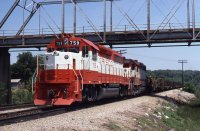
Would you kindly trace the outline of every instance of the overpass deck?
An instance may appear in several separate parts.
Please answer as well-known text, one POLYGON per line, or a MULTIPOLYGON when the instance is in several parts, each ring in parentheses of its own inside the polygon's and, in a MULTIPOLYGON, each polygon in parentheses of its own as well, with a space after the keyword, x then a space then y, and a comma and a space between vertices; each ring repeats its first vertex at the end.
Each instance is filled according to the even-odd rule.
MULTIPOLYGON (((100 32, 98 36, 97 33, 93 32, 83 33, 79 33, 75 34, 75 36, 82 37, 87 39, 96 43, 99 43, 105 45, 110 45, 111 47, 116 46, 116 47, 128 45, 136 46, 141 45, 149 47, 154 47, 152 46, 156 44, 167 43, 188 43, 184 46, 191 46, 195 45, 190 43, 195 42, 200 42, 200 28, 196 28, 198 29, 195 29, 195 40, 194 38, 192 29, 175 29, 155 30, 151 30, 148 35, 146 30, 136 31, 124 31, 106 32, 106 43, 102 41, 103 40, 99 37, 103 37, 103 32, 100 32)), ((54 34, 45 34, 41 35, 29 35, 9 36, 0 36, 0 48, 29 48, 36 47, 36 48, 45 47, 52 40, 56 38, 54 34)))

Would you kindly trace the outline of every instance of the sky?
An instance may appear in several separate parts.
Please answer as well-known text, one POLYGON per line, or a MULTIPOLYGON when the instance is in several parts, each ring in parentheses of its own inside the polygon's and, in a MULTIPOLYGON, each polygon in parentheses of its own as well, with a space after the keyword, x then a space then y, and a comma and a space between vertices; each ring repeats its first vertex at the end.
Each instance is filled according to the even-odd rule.
MULTIPOLYGON (((183 66, 187 70, 200 70, 200 64, 199 53, 200 47, 196 46, 194 47, 187 47, 145 48, 131 48, 127 49, 127 53, 124 54, 127 58, 136 59, 139 61, 144 63, 147 67, 147 69, 152 70, 165 69, 176 70, 181 69, 181 65, 177 61, 181 59, 188 60, 188 63, 183 66)), ((151 0, 151 29, 157 29, 161 22, 168 23, 160 25, 166 29, 170 28, 178 28, 187 27, 187 19, 186 10, 187 0, 151 0), (168 15, 168 19, 164 20, 167 15, 168 15), (173 17, 173 12, 176 12, 174 16, 173 17), (177 7, 179 9, 176 11, 177 7), (171 14, 169 15, 169 11, 171 14)), ((121 0, 113 3, 113 30, 124 30, 125 25, 130 25, 127 20, 120 11, 121 9, 128 14, 131 19, 135 22, 140 29, 146 29, 146 0, 121 0)), ((59 29, 56 27, 61 27, 61 5, 50 5, 46 6, 43 6, 33 17, 25 29, 25 33, 30 34, 39 34, 39 24, 44 33, 51 33, 53 32, 49 29, 49 25, 55 32, 59 32, 59 29)), ((103 2, 98 2, 96 3, 79 3, 77 9, 77 30, 78 32, 82 31, 84 25, 85 30, 91 31, 91 25, 87 23, 86 17, 90 19, 97 29, 101 30, 103 23, 103 2)), ((19 7, 17 7, 4 25, 0 30, 0 35, 2 35, 2 31, 6 32, 7 35, 14 35, 23 23, 23 10, 19 7)), ((65 21, 66 33, 72 31, 73 23, 73 4, 65 4, 65 21)), ((14 2, 14 0, 0 0, 0 20, 2 19, 14 2)), ((196 28, 200 27, 200 1, 196 0, 196 28)), ((23 51, 15 52, 11 52, 16 49, 10 49, 11 59, 11 63, 16 62, 18 53, 20 53, 23 51)), ((110 2, 107 2, 107 26, 110 22, 110 12, 109 8, 110 6, 110 2)), ((27 8, 30 9, 32 8, 31 4, 31 0, 28 0, 27 8)), ((24 10, 24 18, 28 17, 28 12, 24 10)), ((41 54, 45 52, 34 51, 33 54, 41 54)), ((49 0, 35 0, 36 2, 47 1, 49 0)), ((23 0, 21 0, 20 4, 23 4, 23 0)), ((128 26, 130 30, 134 30, 129 26, 128 26)), ((190 6, 192 1, 190 0, 190 6)))

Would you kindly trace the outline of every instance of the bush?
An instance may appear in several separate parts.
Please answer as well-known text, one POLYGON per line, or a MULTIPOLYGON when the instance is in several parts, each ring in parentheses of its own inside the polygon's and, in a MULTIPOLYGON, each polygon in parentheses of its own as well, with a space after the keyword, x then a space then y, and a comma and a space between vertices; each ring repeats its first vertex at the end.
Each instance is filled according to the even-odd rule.
POLYGON ((12 103, 15 104, 30 103, 34 102, 33 101, 33 96, 31 92, 27 89, 23 88, 19 88, 17 89, 13 89, 12 92, 12 103))
POLYGON ((8 91, 5 84, 4 83, 0 83, 0 105, 5 105, 7 101, 7 95, 8 91))
POLYGON ((198 99, 200 100, 200 85, 199 85, 197 86, 196 86, 195 90, 195 94, 198 99))
POLYGON ((183 90, 190 93, 194 93, 196 97, 200 100, 200 85, 194 86, 195 85, 191 83, 187 83, 185 87, 184 86, 183 90))
POLYGON ((188 83, 184 86, 183 91, 185 91, 191 93, 195 93, 195 87, 192 83, 188 83))

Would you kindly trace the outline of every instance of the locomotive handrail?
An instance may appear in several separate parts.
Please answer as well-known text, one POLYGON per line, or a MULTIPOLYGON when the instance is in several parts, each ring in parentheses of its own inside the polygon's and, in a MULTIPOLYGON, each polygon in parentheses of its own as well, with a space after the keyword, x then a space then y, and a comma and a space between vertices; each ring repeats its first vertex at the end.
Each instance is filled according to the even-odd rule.
POLYGON ((39 59, 39 55, 37 55, 37 60, 36 69, 32 77, 32 95, 34 92, 34 84, 36 81, 36 79, 38 75, 38 67, 39 59))
MULTIPOLYGON (((57 64, 57 70, 59 67, 59 65, 64 65, 64 69, 69 69, 69 65, 71 64, 57 64)), ((72 67, 72 69, 73 69, 73 68, 72 67)))
POLYGON ((36 77, 37 69, 37 67, 32 77, 32 95, 34 92, 34 84, 36 80, 37 75, 36 77))
MULTIPOLYGON (((57 66, 56 69, 59 69, 59 65, 65 65, 64 68, 65 69, 69 69, 68 65, 70 64, 57 64, 58 68, 57 66)), ((53 68, 54 64, 40 64, 40 66, 45 66, 43 67, 52 66, 53 68)), ((46 69, 45 67, 44 69, 46 69)))
MULTIPOLYGON (((81 85, 82 91, 83 89, 83 77, 79 68, 79 73, 81 77, 81 83, 82 81, 81 85)), ((83 68, 84 66, 83 67, 84 61, 82 58, 81 63, 82 61, 81 67, 82 65, 81 69, 84 70, 83 68)))
POLYGON ((81 77, 81 82, 82 80, 81 87, 83 91, 83 77, 79 68, 79 73, 81 77))
POLYGON ((78 76, 75 71, 72 65, 71 64, 67 64, 71 66, 74 73, 77 79, 77 87, 75 92, 78 92, 78 76))
MULTIPOLYGON (((77 87, 75 92, 78 92, 78 80, 79 82, 78 76, 76 72, 71 64, 57 64, 57 68, 58 70, 59 65, 65 65, 65 67, 68 66, 66 67, 70 66, 72 69, 77 79, 77 87)), ((42 64, 45 65, 47 64, 42 64)), ((69 69, 69 68, 68 67, 68 69, 69 69)))

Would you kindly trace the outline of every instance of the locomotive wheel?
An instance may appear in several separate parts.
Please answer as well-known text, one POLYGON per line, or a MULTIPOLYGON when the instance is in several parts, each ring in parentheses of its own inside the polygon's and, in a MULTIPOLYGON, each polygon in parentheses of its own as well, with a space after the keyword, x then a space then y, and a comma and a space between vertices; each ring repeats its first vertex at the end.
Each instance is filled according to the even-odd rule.
POLYGON ((93 97, 93 101, 96 101, 97 99, 98 93, 96 88, 95 87, 93 94, 94 92, 93 97))
POLYGON ((88 92, 88 88, 86 87, 84 87, 82 94, 82 98, 84 102, 87 102, 88 98, 87 96, 88 92))
POLYGON ((119 91, 119 95, 120 97, 124 97, 124 90, 120 85, 119 91))
POLYGON ((87 101, 92 102, 92 101, 96 101, 97 99, 98 92, 97 91, 96 87, 90 87, 87 94, 87 101))

